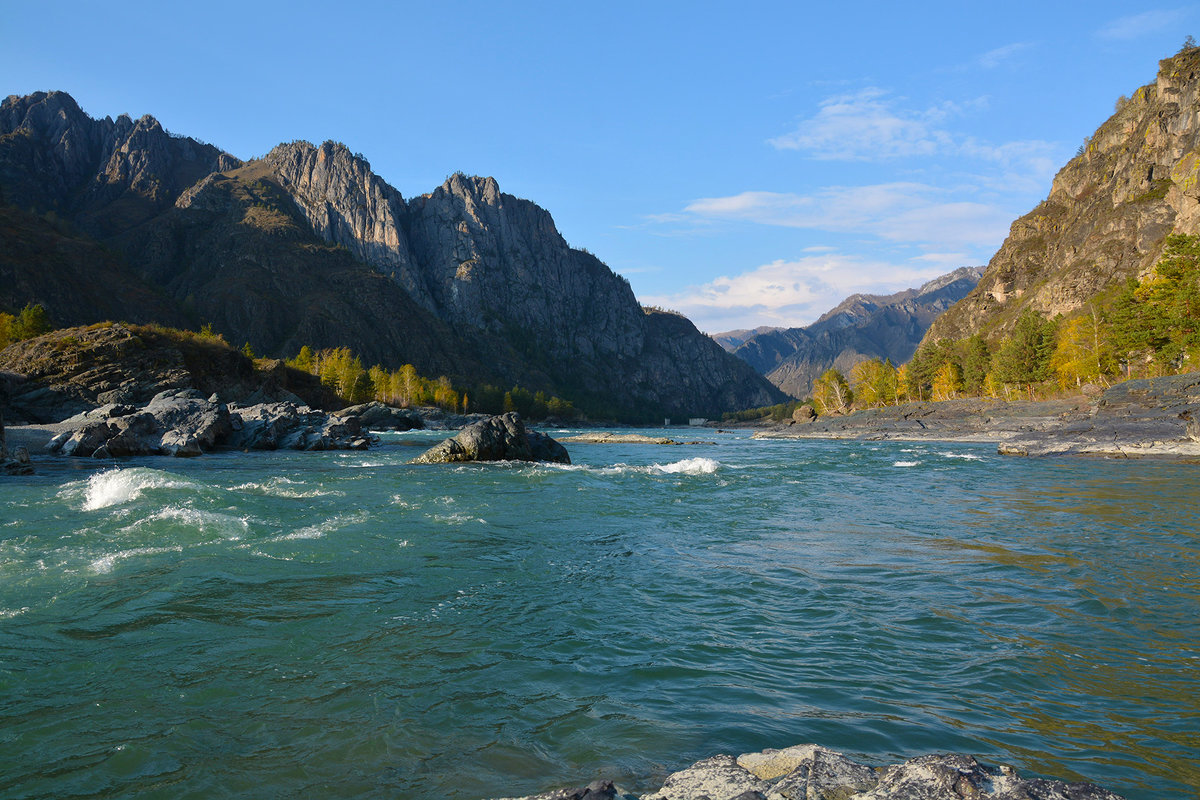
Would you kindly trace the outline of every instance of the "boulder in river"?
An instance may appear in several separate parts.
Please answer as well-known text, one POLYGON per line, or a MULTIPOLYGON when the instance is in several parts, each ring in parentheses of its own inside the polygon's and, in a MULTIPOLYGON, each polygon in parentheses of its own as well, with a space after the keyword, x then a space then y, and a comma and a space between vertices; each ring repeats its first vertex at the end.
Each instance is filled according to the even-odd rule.
POLYGON ((459 434, 436 445, 415 459, 412 463, 443 463, 493 461, 528 461, 570 464, 570 458, 565 448, 551 437, 536 431, 527 430, 521 417, 515 412, 508 413, 468 425, 459 434))

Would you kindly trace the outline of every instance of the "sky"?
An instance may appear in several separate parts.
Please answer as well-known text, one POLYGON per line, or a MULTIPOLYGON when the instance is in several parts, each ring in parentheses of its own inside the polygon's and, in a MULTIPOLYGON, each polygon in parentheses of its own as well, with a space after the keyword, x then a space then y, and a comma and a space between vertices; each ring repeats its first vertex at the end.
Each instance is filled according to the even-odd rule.
POLYGON ((808 324, 850 294, 898 292, 962 266, 987 264, 1014 221, 1047 196, 1054 174, 1113 111, 1115 100, 1154 80, 1159 60, 1175 53, 1189 34, 1200 35, 1200 3, 1082 2, 931 3, 725 2, 292 2, 120 3, 0 0, 0 95, 64 89, 93 117, 153 114, 169 131, 202 139, 245 159, 263 155, 279 142, 338 140, 365 156, 377 173, 408 197, 431 191, 455 171, 495 177, 503 191, 546 207, 569 244, 587 248, 628 280, 642 303, 680 310, 705 331, 808 324))

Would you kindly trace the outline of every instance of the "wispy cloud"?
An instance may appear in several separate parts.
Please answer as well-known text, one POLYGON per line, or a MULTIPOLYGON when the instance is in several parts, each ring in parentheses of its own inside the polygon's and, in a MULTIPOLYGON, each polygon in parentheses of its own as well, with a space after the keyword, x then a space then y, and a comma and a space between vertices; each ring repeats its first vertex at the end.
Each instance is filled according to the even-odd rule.
POLYGON ((808 324, 851 294, 862 292, 891 292, 917 286, 947 271, 942 262, 916 259, 898 263, 868 259, 835 251, 830 253, 807 255, 795 260, 777 260, 734 276, 722 276, 702 285, 691 286, 678 293, 643 298, 643 302, 677 309, 694 321, 700 329, 712 332, 767 324, 787 327, 808 324))
POLYGON ((948 192, 926 184, 896 183, 849 187, 828 187, 810 195, 753 191, 726 197, 702 198, 689 204, 684 211, 701 220, 745 221, 767 225, 866 234, 896 242, 928 244, 942 250, 947 245, 995 246, 1001 242, 1012 212, 991 205, 949 196, 948 192))
POLYGON ((981 55, 977 60, 978 64, 987 69, 994 69, 1007 62, 1011 62, 1017 55, 1033 46, 1032 42, 1017 42, 993 49, 981 55))
POLYGON ((1122 17, 1109 22, 1096 32, 1097 37, 1104 40, 1131 40, 1165 30, 1182 22, 1186 15, 1184 11, 1179 9, 1159 9, 1122 17))
POLYGON ((838 95, 822 101, 816 115, 801 122, 795 131, 769 140, 770 145, 782 150, 802 150, 816 158, 828 160, 870 160, 934 154, 941 147, 951 143, 947 133, 937 126, 940 122, 958 110, 954 104, 948 103, 917 112, 902 110, 884 89, 869 87, 853 93, 838 95))

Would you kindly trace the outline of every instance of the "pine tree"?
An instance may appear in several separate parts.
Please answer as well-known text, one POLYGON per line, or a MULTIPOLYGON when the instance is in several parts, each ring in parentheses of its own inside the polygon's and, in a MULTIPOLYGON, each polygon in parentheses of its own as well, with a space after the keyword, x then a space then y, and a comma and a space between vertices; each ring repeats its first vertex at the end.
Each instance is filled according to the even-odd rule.
POLYGON ((1032 397, 1032 385, 1046 379, 1054 341, 1055 323, 1045 320, 1033 309, 1027 307, 1018 318, 1012 336, 1004 340, 996 357, 996 375, 1001 381, 1027 387, 1032 397))
POLYGON ((984 391, 984 383, 991 364, 991 355, 986 342, 980 334, 974 334, 966 340, 962 365, 962 389, 964 393, 974 396, 981 395, 984 391))

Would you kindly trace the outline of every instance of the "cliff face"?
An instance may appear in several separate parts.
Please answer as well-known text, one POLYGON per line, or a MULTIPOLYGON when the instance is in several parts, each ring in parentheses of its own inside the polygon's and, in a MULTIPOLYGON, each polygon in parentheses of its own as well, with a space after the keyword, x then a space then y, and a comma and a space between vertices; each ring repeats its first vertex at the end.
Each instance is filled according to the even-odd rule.
POLYGON ((1146 273, 1160 257, 1168 233, 1200 233, 1200 49, 1193 49, 1161 62, 1156 81, 1135 91, 1085 144, 1084 151, 1062 168, 1054 180, 1048 199, 1012 224, 1009 236, 991 261, 977 288, 932 325, 928 339, 963 338, 979 332, 992 339, 1007 333, 1021 310, 1028 306, 1048 317, 1073 312, 1124 283, 1129 277, 1146 273))
POLYGON ((856 294, 850 297, 808 327, 769 331, 749 338, 733 352, 785 392, 795 397, 805 397, 810 393, 813 381, 832 366, 846 374, 858 362, 872 358, 889 359, 897 365, 911 358, 925 332, 938 317, 975 287, 983 271, 982 267, 964 267, 916 288, 886 296, 856 294))
MULTIPOLYGON (((249 341, 259 353, 289 357, 302 345, 350 347, 368 360, 395 367, 408 361, 427 374, 447 374, 464 383, 520 384, 565 396, 581 406, 621 413, 705 414, 778 402, 783 395, 685 322, 644 314, 628 284, 591 254, 568 247, 544 208, 501 192, 493 179, 455 175, 433 192, 408 201, 339 143, 279 145, 265 158, 247 165, 211 146, 168 134, 152 117, 91 120, 67 94, 56 93, 7 98, 0 109, 0 202, 47 214, 118 253, 119 269, 141 288, 164 298, 174 314, 209 323, 233 342, 249 341)), ((31 289, 7 303, 44 302, 54 318, 65 297, 29 279, 38 265, 18 258, 10 270, 31 289)), ((92 321, 91 313, 65 321, 92 321)))

